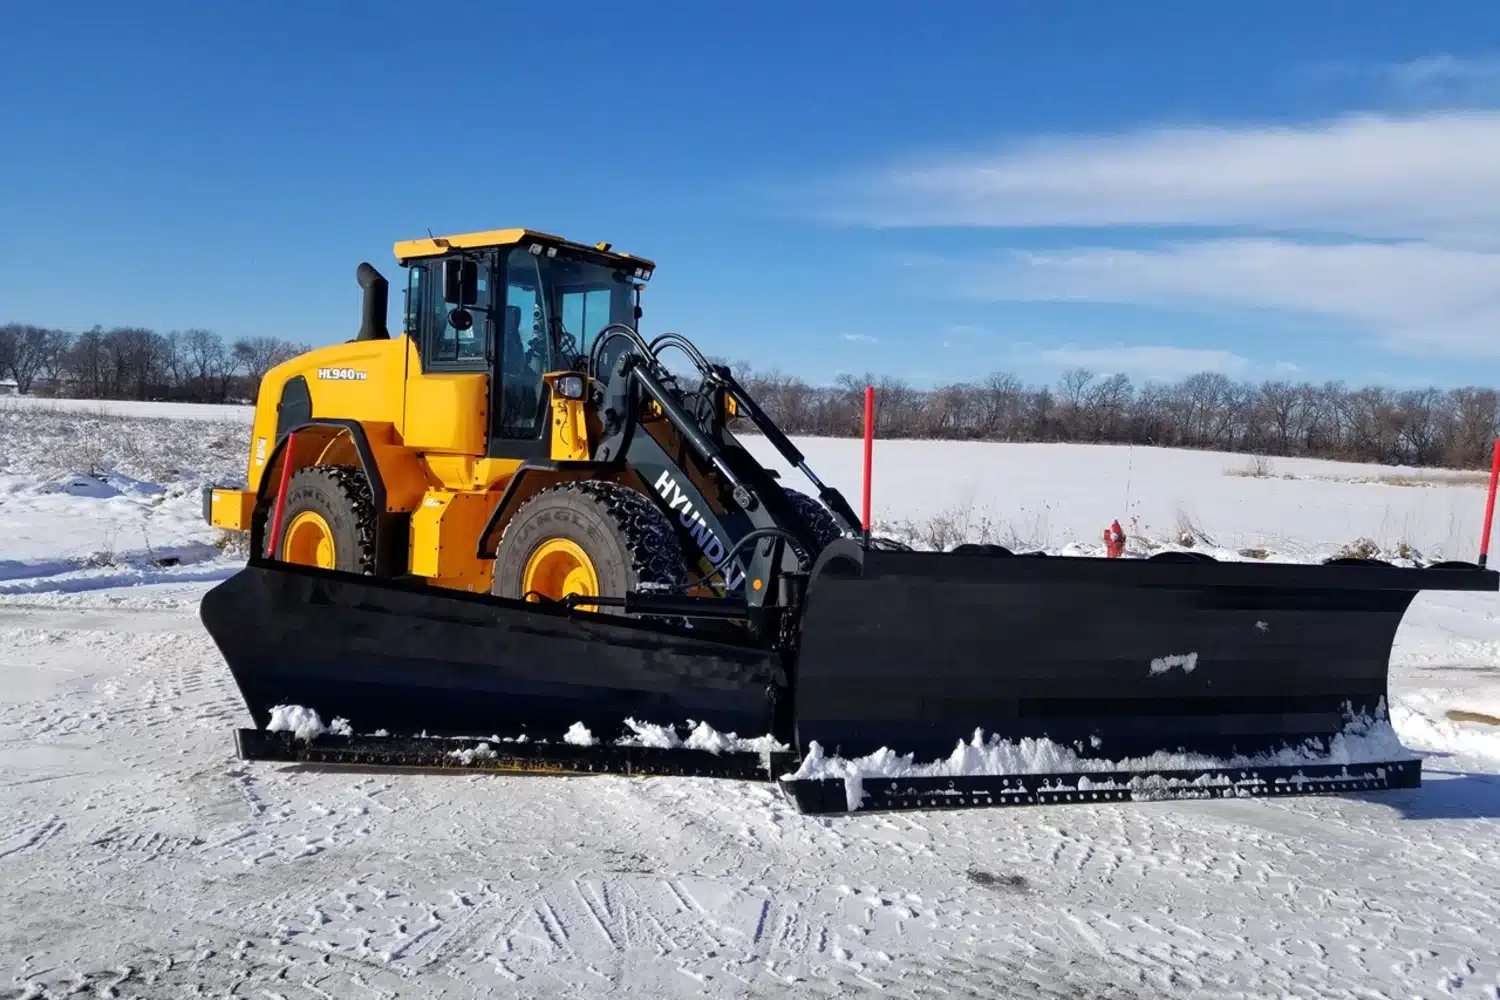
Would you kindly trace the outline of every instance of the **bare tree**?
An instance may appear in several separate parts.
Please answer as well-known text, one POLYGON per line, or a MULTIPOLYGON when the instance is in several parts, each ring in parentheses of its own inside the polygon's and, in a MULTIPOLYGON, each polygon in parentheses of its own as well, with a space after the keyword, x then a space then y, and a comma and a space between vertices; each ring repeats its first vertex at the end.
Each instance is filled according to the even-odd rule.
POLYGON ((261 381, 269 370, 279 364, 305 352, 308 348, 270 337, 258 337, 236 340, 232 350, 234 360, 245 373, 251 395, 257 393, 261 381))

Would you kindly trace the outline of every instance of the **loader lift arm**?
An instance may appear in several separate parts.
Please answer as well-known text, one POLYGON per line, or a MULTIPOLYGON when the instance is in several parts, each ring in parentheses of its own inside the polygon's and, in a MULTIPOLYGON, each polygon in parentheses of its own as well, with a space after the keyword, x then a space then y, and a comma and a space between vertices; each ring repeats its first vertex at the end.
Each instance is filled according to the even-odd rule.
MULTIPOLYGON (((858 516, 839 490, 824 483, 811 469, 805 457, 726 366, 711 363, 691 341, 677 333, 663 333, 648 343, 627 324, 612 324, 600 331, 591 360, 595 373, 605 344, 614 337, 628 339, 636 350, 621 353, 609 382, 611 386, 618 384, 613 375, 631 373, 635 382, 689 439, 701 458, 712 463, 734 491, 744 490, 744 485, 724 461, 712 436, 722 428, 704 429, 682 406, 665 382, 671 379, 659 360, 666 347, 675 347, 690 358, 706 389, 732 397, 739 413, 743 414, 791 466, 801 472, 817 490, 819 499, 837 519, 844 534, 855 535, 861 530, 858 516)), ((623 396, 629 389, 620 384, 621 396, 610 398, 618 412, 633 416, 634 409, 623 396)), ((744 504, 737 491, 735 499, 744 504)))

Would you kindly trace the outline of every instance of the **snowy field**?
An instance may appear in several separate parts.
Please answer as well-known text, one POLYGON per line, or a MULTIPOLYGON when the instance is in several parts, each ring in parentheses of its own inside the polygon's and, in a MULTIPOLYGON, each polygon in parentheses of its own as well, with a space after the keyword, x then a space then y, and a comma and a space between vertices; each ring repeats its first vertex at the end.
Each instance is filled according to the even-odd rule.
MULTIPOLYGON (((1398 637, 1392 681, 1397 732, 1427 759, 1421 790, 1335 798, 1125 804, 804 819, 766 787, 685 779, 555 778, 316 771, 236 761, 228 733, 249 719, 195 613, 202 593, 237 567, 233 548, 201 522, 198 486, 242 476, 248 408, 0 402, 0 997, 754 997, 859 995, 1047 998, 1500 997, 1500 665, 1496 595, 1419 596, 1398 637)), ((1367 538, 1389 558, 1473 558, 1485 497, 1471 476, 1290 460, 1257 470, 1246 456, 1126 448, 889 442, 877 448, 876 514, 888 529, 923 538, 986 540, 1095 553, 1105 524, 1119 517, 1135 550, 1185 542, 1227 558, 1315 559, 1367 538)), ((803 447, 824 477, 857 496, 858 443, 809 440, 803 447)))

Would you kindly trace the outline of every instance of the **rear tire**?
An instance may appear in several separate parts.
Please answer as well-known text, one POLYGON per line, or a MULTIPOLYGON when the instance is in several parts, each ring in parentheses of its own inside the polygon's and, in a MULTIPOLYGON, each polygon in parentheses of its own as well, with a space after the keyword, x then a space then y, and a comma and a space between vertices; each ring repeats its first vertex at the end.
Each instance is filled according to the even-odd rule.
MULTIPOLYGON (((269 552, 273 541, 267 536, 267 555, 282 561, 295 561, 286 557, 293 542, 290 526, 305 514, 304 521, 319 520, 326 528, 333 550, 331 568, 343 572, 369 574, 374 572, 376 514, 369 484, 362 469, 352 466, 330 465, 304 468, 293 473, 288 485, 282 521, 282 538, 278 541, 279 552, 269 552)), ((310 561, 303 564, 317 565, 310 561)))
MULTIPOLYGON (((539 571, 539 562, 550 552, 582 553, 589 566, 572 580, 587 577, 597 586, 597 595, 621 597, 630 591, 683 588, 685 562, 677 536, 664 515, 642 493, 617 483, 591 480, 563 483, 540 491, 519 508, 502 533, 495 560, 492 593, 503 598, 524 599, 529 567, 533 582, 548 575, 539 571)), ((602 613, 623 614, 619 607, 600 607, 602 613)))

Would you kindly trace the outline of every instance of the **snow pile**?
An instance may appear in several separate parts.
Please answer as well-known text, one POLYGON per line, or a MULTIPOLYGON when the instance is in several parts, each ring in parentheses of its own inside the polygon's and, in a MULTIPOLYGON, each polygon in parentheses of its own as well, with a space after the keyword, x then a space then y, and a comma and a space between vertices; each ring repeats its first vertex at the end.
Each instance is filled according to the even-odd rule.
POLYGON ((575 722, 564 735, 563 740, 568 744, 580 746, 594 746, 599 742, 588 729, 580 722, 575 722))
POLYGON ((741 738, 735 733, 720 733, 706 722, 688 720, 689 735, 685 739, 678 736, 677 726, 663 726, 628 718, 624 722, 631 732, 617 741, 617 745, 673 749, 681 748, 704 751, 715 754, 737 752, 765 754, 788 751, 790 747, 769 735, 751 738, 741 738))
MULTIPOLYGON (((1388 719, 1383 699, 1373 716, 1352 716, 1325 747, 1313 742, 1263 755, 1217 758, 1199 754, 1160 752, 1143 757, 1113 760, 1080 756, 1075 750, 1051 740, 1027 738, 1016 741, 987 736, 978 728, 968 741, 959 741, 948 758, 918 764, 911 753, 899 754, 886 747, 854 760, 828 755, 817 741, 812 741, 798 769, 783 779, 844 780, 850 811, 858 808, 863 798, 863 778, 991 776, 1115 772, 1147 772, 1128 786, 1148 791, 1148 785, 1176 788, 1216 780, 1213 775, 1187 781, 1160 777, 1164 771, 1315 765, 1346 765, 1415 759, 1402 744, 1388 719)), ((1119 787, 1110 782, 1093 782, 1089 788, 1119 787)))
POLYGON ((1191 674, 1197 665, 1198 655, 1195 651, 1184 655, 1169 655, 1153 659, 1150 664, 1150 674, 1154 676, 1164 673, 1174 668, 1181 668, 1185 674, 1191 674))
POLYGON ((1454 721, 1430 703, 1434 700, 1419 694, 1398 699, 1392 706, 1392 719, 1403 738, 1421 749, 1473 758, 1488 758, 1500 760, 1500 727, 1482 723, 1454 721))
POLYGON ((686 748, 706 751, 717 754, 727 752, 748 752, 762 754, 788 751, 791 747, 768 735, 752 738, 740 738, 734 733, 721 734, 706 722, 690 722, 691 732, 682 744, 686 748))
POLYGON ((495 759, 497 755, 488 742, 481 742, 476 747, 472 748, 449 751, 447 756, 456 760, 465 765, 471 765, 477 760, 490 760, 495 759))
POLYGON ((617 740, 617 745, 646 747, 662 749, 676 749, 683 745, 673 726, 663 726, 638 721, 633 718, 626 718, 625 725, 633 732, 617 740))
POLYGON ((296 705, 279 705, 272 708, 272 716, 266 731, 273 732, 291 732, 298 739, 309 741, 325 734, 341 736, 353 736, 352 726, 346 718, 335 717, 330 725, 325 725, 315 710, 296 705))

